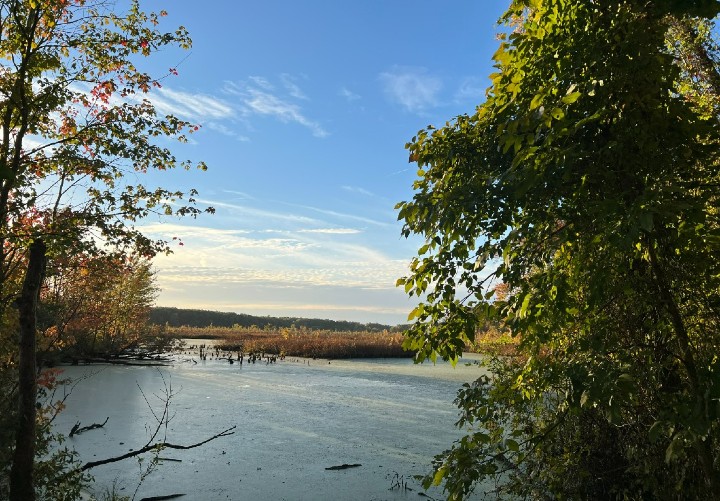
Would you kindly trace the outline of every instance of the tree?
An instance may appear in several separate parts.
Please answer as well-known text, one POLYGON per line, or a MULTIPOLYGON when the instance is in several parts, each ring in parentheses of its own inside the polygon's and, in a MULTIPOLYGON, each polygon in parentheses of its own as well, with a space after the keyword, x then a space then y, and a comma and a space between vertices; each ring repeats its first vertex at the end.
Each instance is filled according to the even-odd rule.
POLYGON ((130 349, 139 347, 146 339, 152 330, 148 324, 150 309, 156 298, 157 290, 151 265, 147 260, 134 257, 108 255, 102 256, 78 255, 58 257, 51 262, 52 269, 47 272, 46 286, 41 295, 41 326, 44 355, 53 358, 53 353, 92 357, 118 354, 130 349))
MULTIPOLYGON (((157 29, 165 12, 144 13, 136 0, 130 2, 126 13, 115 13, 106 2, 99 0, 1 0, 0 5, 0 177, 0 317, 7 326, 14 313, 7 308, 18 296, 26 271, 41 269, 46 257, 80 253, 131 252, 148 257, 169 249, 168 242, 151 240, 133 225, 141 218, 154 213, 165 215, 198 215, 190 190, 189 206, 174 206, 184 196, 181 192, 132 184, 129 180, 149 170, 165 170, 178 166, 192 168, 192 162, 180 162, 159 139, 170 136, 184 142, 186 133, 196 131, 198 127, 171 115, 159 116, 146 94, 162 82, 137 68, 140 59, 168 46, 189 47, 191 42, 184 27, 167 33, 157 29), (34 268, 28 258, 28 248, 47 249, 34 255, 40 265, 34 268)), ((28 425, 16 438, 15 463, 23 463, 12 476, 11 499, 34 500, 31 463, 18 456, 32 457, 35 416, 34 405, 24 405, 17 420, 28 425)), ((35 329, 29 321, 35 316, 35 303, 24 301, 23 340, 19 360, 20 401, 27 403, 36 401, 34 337, 35 329)), ((12 360, 5 370, 16 370, 12 360)), ((167 75, 177 73, 171 67, 167 75)))
POLYGON ((425 482, 443 483, 451 498, 462 498, 482 479, 496 478, 501 492, 542 499, 673 498, 717 499, 720 495, 720 362, 715 354, 720 340, 720 238, 719 201, 718 52, 712 37, 712 19, 720 10, 717 2, 514 0, 502 20, 508 28, 494 57, 496 68, 486 100, 472 116, 460 116, 443 127, 422 129, 407 147, 419 168, 413 199, 397 205, 405 237, 415 232, 427 238, 407 275, 398 282, 421 302, 410 314, 416 320, 407 335, 406 347, 418 350, 418 359, 459 356, 482 319, 503 320, 520 339, 518 358, 491 360, 492 373, 459 392, 460 425, 468 427, 468 435, 435 460, 435 474, 425 482), (493 284, 504 283, 505 297, 494 297, 493 284))

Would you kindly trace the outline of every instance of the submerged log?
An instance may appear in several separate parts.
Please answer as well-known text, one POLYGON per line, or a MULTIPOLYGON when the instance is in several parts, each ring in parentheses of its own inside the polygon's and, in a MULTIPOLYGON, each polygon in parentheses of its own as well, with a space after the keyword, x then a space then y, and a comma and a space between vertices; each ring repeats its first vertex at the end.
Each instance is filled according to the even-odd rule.
POLYGON ((358 467, 363 466, 360 464, 344 464, 335 466, 327 467, 326 466, 325 470, 343 470, 345 469, 358 467))
POLYGON ((185 494, 171 494, 169 495, 153 496, 149 497, 145 497, 140 500, 141 501, 159 501, 173 499, 181 497, 187 495, 185 494))

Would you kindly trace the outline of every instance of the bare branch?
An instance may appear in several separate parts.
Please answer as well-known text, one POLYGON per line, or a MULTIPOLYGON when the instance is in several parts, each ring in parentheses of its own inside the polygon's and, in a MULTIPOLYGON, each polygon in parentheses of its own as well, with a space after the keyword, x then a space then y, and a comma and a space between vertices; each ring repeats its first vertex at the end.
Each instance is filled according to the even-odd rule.
POLYGON ((152 451, 157 450, 168 449, 189 450, 203 445, 219 438, 233 435, 237 426, 235 425, 203 441, 188 445, 182 445, 165 442, 161 442, 145 446, 140 449, 118 456, 102 460, 87 462, 79 468, 70 472, 71 474, 80 471, 86 471, 95 467, 120 461, 152 451))
POLYGON ((104 427, 104 425, 109 421, 109 415, 103 423, 95 423, 91 425, 85 426, 80 427, 80 421, 77 421, 75 425, 72 428, 68 436, 71 437, 79 434, 85 431, 104 427))

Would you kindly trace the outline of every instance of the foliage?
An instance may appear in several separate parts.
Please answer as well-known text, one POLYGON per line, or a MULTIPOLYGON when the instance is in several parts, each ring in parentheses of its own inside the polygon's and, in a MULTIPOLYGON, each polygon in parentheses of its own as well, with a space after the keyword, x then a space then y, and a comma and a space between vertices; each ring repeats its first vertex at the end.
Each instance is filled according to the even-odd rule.
POLYGON ((148 316, 157 292, 150 263, 140 258, 126 258, 122 256, 95 256, 86 255, 54 259, 47 280, 47 288, 43 291, 41 311, 43 342, 40 349, 46 357, 52 352, 63 352, 78 355, 92 355, 116 353, 134 347, 149 333, 148 316))
POLYGON ((418 352, 418 359, 457 358, 465 344, 473 341, 480 321, 503 321, 518 338, 519 359, 493 361, 493 375, 463 389, 457 399, 468 435, 436 460, 436 474, 427 481, 443 482, 451 498, 463 497, 485 478, 500 482, 499 492, 541 499, 676 498, 713 499, 720 496, 720 362, 716 353, 720 338, 720 240, 719 199, 718 55, 710 19, 720 10, 717 2, 514 0, 503 19, 508 29, 494 57, 496 68, 486 102, 471 116, 460 116, 444 127, 421 130, 407 147, 419 168, 413 199, 397 205, 405 236, 416 233, 427 237, 407 276, 398 282, 421 301, 411 314, 415 319, 404 345, 418 352), (499 298, 491 285, 505 283, 505 293, 499 298))
MULTIPOLYGON (((174 189, 148 187, 138 181, 150 170, 163 171, 177 167, 206 169, 204 164, 177 160, 167 145, 167 139, 187 140, 186 135, 200 129, 197 125, 156 111, 149 92, 162 86, 161 80, 178 72, 172 67, 165 76, 155 77, 142 70, 142 59, 158 51, 175 47, 188 49, 192 43, 184 27, 167 33, 158 29, 165 12, 145 13, 136 0, 129 1, 124 12, 113 11, 114 5, 101 0, 0 0, 0 327, 2 405, 12 411, 2 416, 9 421, 2 433, 2 454, 9 450, 14 435, 28 447, 16 446, 15 462, 20 451, 32 451, 32 444, 46 432, 16 433, 18 422, 42 424, 42 416, 35 417, 33 408, 22 416, 15 415, 14 402, 20 392, 23 401, 35 402, 34 350, 25 350, 17 355, 17 312, 8 307, 16 300, 28 261, 28 248, 34 242, 47 249, 49 268, 69 279, 68 259, 118 259, 118 255, 147 257, 171 250, 167 241, 154 241, 134 225, 145 216, 195 216, 202 211, 194 206, 194 189, 187 196, 174 189)), ((47 306, 55 309, 55 336, 59 327, 75 329, 72 335, 82 338, 99 337, 87 315, 95 315, 107 343, 132 342, 127 336, 137 318, 128 314, 130 303, 118 300, 133 287, 129 282, 118 283, 117 279, 132 281, 134 274, 112 274, 94 261, 94 284, 75 281, 77 288, 95 287, 95 296, 81 298, 65 288, 58 302, 47 306), (110 296, 93 305, 100 293, 116 295, 110 309, 110 296)), ((10 498, 33 499, 28 481, 32 469, 21 467, 13 479, 22 479, 23 487, 10 498)), ((153 290, 138 284, 136 302, 144 307, 153 290)), ((36 477, 37 494, 59 499, 56 495, 41 490, 42 477, 36 477)), ((36 475, 42 475, 43 463, 36 463, 36 475)), ((43 442, 38 440, 38 454, 43 455, 43 442)), ((58 458, 59 465, 72 457, 58 458)), ((136 272, 146 265, 135 263, 136 272)), ((150 269, 144 269, 146 284, 150 269)), ((0 484, 6 482, 4 469, 0 484)))
MULTIPOLYGON (((81 488, 92 479, 85 472, 75 471, 79 464, 77 453, 64 445, 65 437, 61 434, 53 432, 51 425, 54 418, 64 407, 64 400, 56 398, 56 390, 70 381, 61 377, 62 370, 48 369, 41 373, 38 379, 38 420, 36 450, 37 459, 34 472, 35 487, 39 499, 66 501, 79 499, 81 488)), ((9 488, 7 480, 12 459, 10 448, 5 443, 9 444, 13 440, 3 438, 0 454, 0 462, 3 466, 0 476, 0 499, 9 499, 9 488)), ((0 417, 3 433, 12 437, 12 421, 16 414, 15 409, 9 408, 7 413, 3 413, 0 417)))
POLYGON ((162 87, 160 80, 140 70, 140 59, 168 46, 190 47, 191 40, 183 27, 173 32, 162 32, 157 29, 164 12, 148 14, 140 10, 137 0, 130 3, 128 12, 121 14, 109 10, 106 2, 78 0, 48 0, 42 1, 0 2, 1 39, 0 54, 5 62, 0 69, 2 136, 0 143, 0 256, 0 278, 6 300, 14 295, 7 282, 30 239, 44 236, 51 256, 64 255, 83 249, 97 253, 109 245, 148 255, 169 249, 167 242, 151 240, 132 224, 147 215, 196 215, 201 211, 193 206, 174 206, 184 193, 129 182, 148 170, 166 170, 178 166, 192 168, 191 162, 180 162, 160 140, 165 135, 186 142, 186 135, 199 127, 170 115, 158 115, 149 96, 150 89, 162 87))

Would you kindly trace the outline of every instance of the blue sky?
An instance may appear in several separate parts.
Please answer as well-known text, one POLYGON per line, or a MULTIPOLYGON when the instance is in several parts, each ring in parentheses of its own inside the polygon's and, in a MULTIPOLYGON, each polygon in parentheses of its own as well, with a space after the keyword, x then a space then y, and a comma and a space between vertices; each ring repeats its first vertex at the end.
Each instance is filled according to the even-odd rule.
MULTIPOLYGON (((414 305, 395 284, 422 241, 402 238, 393 205, 411 197, 415 170, 403 145, 428 124, 441 125, 458 114, 471 113, 483 99, 492 67, 491 56, 497 47, 495 22, 508 2, 466 0, 449 2, 368 0, 357 2, 323 0, 243 2, 224 0, 205 2, 179 0, 162 5, 169 13, 159 28, 188 27, 194 42, 191 51, 165 51, 142 62, 157 75, 175 66, 179 74, 166 79, 152 98, 159 110, 195 121, 203 126, 188 144, 174 147, 178 157, 205 161, 209 168, 205 173, 177 171, 152 180, 169 188, 198 188, 201 205, 215 206, 217 213, 192 220, 148 220, 144 230, 153 236, 183 238, 171 256, 155 258, 160 293, 157 305, 279 316, 297 316, 402 324, 414 305)), ((146 2, 145 9, 159 9, 158 2, 146 2)))

